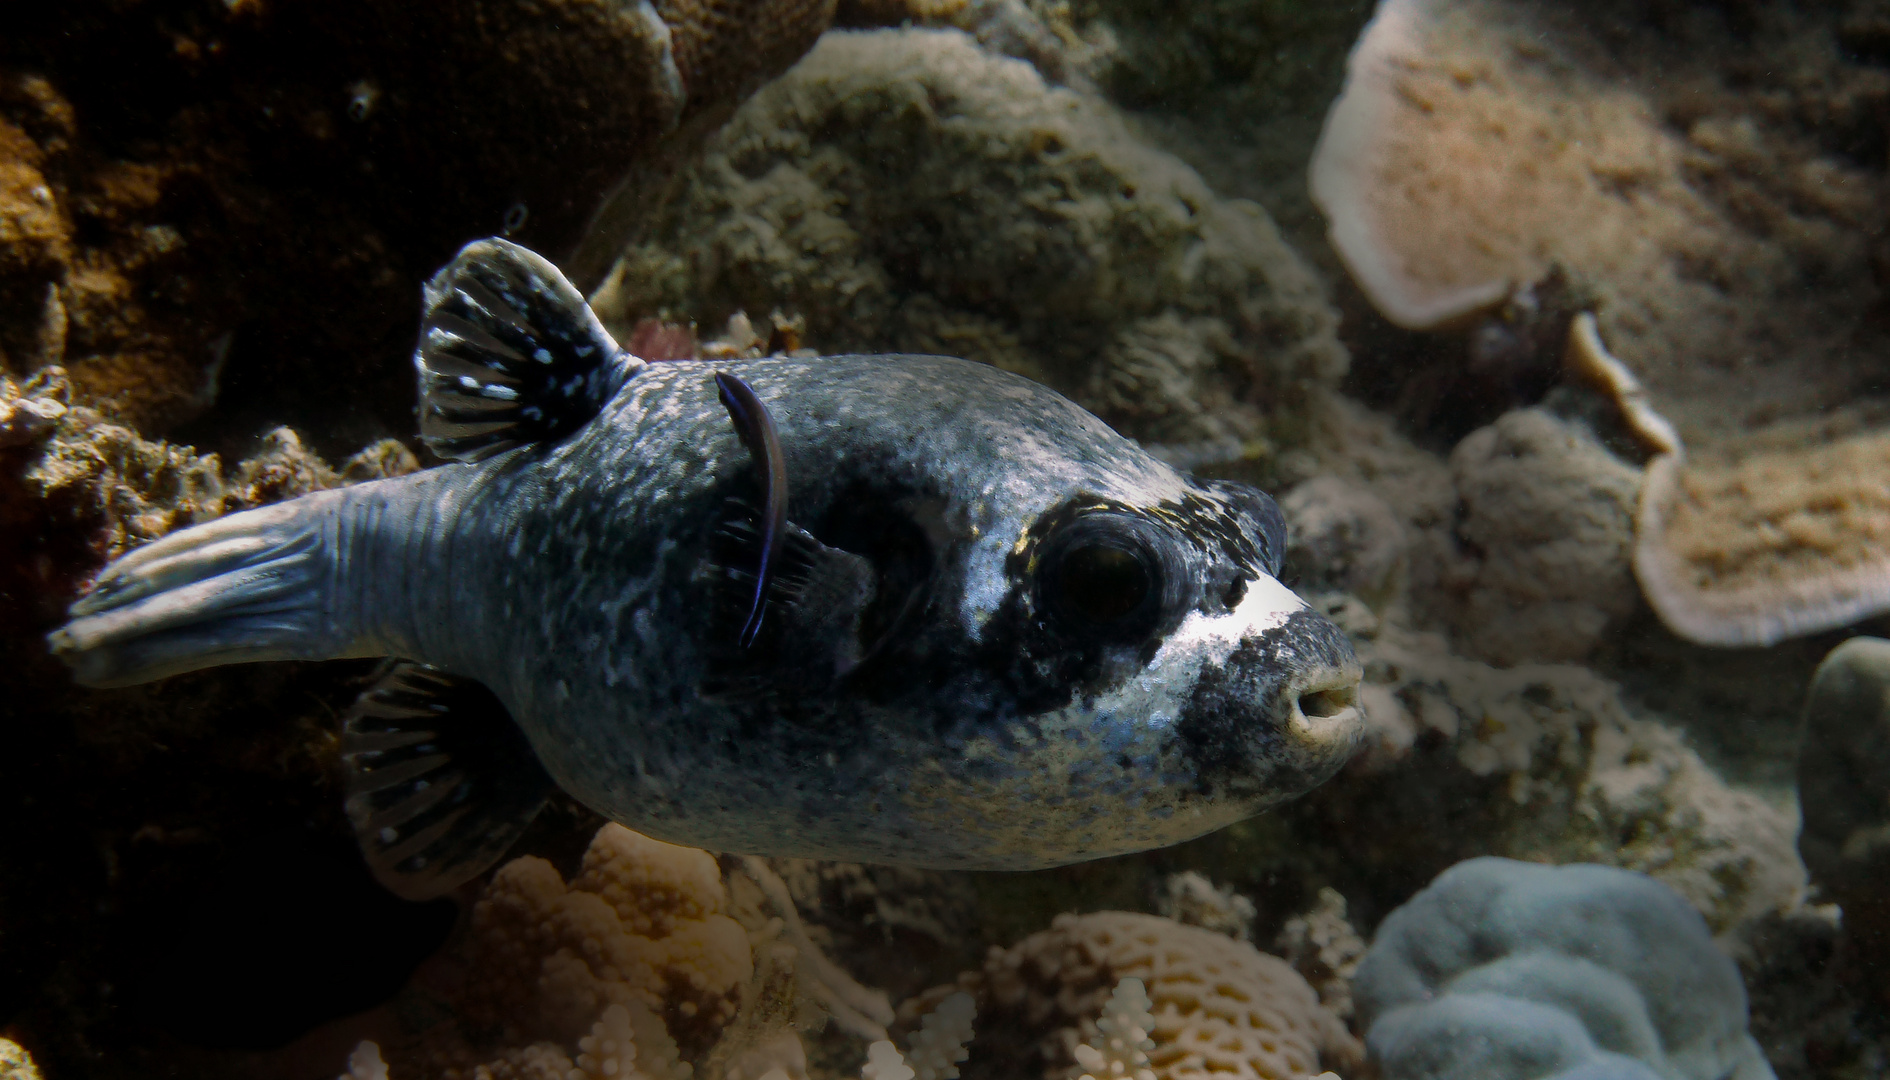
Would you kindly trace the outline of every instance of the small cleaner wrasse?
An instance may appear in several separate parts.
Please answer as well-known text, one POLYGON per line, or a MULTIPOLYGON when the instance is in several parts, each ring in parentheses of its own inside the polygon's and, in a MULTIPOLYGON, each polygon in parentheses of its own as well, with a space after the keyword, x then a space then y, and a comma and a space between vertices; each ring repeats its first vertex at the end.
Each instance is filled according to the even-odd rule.
POLYGON ((1285 530, 1274 500, 1252 487, 1181 476, 1055 392, 991 367, 945 357, 894 355, 648 363, 620 349, 555 266, 496 238, 470 244, 428 284, 417 360, 422 440, 452 464, 229 516, 158 540, 109 565, 49 643, 86 685, 119 686, 231 662, 396 657, 345 717, 348 810, 370 866, 393 891, 417 899, 445 893, 498 861, 556 785, 605 816, 667 841, 724 851, 969 869, 1024 870, 1174 844, 1243 818, 1322 783, 1351 755, 1362 734, 1355 655, 1343 634, 1277 581, 1285 530))

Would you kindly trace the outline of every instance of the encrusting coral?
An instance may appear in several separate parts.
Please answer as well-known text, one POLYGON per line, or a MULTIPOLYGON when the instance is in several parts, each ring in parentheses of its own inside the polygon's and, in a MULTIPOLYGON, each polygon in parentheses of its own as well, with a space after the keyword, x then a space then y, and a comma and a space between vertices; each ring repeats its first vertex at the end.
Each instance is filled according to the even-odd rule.
POLYGON ((1606 339, 1633 362, 1689 443, 1702 446, 1741 436, 1753 418, 1798 415, 1851 400, 1871 379, 1853 336, 1875 298, 1866 239, 1882 229, 1884 172, 1844 158, 1838 133, 1792 123, 1794 111, 1827 115, 1834 130, 1847 110, 1882 111, 1890 80, 1845 56, 1820 19, 1791 21, 1787 5, 1752 5, 1758 33, 1731 36, 1711 19, 1683 25, 1602 4, 1574 8, 1532 0, 1387 0, 1362 35, 1310 169, 1311 186, 1347 267, 1380 312, 1400 326, 1428 328, 1489 305, 1558 264, 1600 294, 1597 312, 1606 339), (1729 59, 1768 38, 1790 38, 1789 59, 1751 86, 1729 59))
POLYGON ((1358 42, 1344 93, 1331 111, 1309 176, 1336 249, 1367 297, 1394 324, 1424 330, 1460 322, 1548 273, 1571 273, 1593 304, 1571 324, 1565 372, 1613 398, 1635 438, 1655 454, 1637 514, 1636 570, 1645 596, 1672 631, 1702 645, 1753 646, 1843 625, 1890 607, 1890 567, 1880 557, 1886 497, 1872 480, 1884 466, 1882 395, 1869 357, 1883 350, 1882 275, 1872 271, 1871 237, 1883 235, 1888 188, 1882 166, 1845 153, 1852 116, 1880 116, 1890 97, 1890 79, 1845 51, 1829 18, 1795 18, 1791 4, 1751 4, 1740 20, 1680 22, 1607 4, 1575 8, 1529 0, 1386 0, 1358 42), (1733 74, 1763 41, 1781 43, 1755 82, 1733 74))
POLYGON ((1147 914, 1101 912, 1087 915, 1059 914, 1050 927, 1006 949, 993 949, 981 970, 961 974, 957 983, 928 991, 902 1006, 902 1015, 913 1015, 952 992, 967 991, 979 1000, 980 1027, 968 1068, 988 1076, 1041 1076, 1049 1080, 1077 1077, 1087 1065, 1076 1056, 1079 1043, 1100 1049, 1109 1035, 1097 1025, 1112 992, 1123 979, 1140 979, 1151 1002, 1147 1066, 1157 1080, 1286 1080, 1318 1073, 1322 1062, 1342 1067, 1357 1060, 1361 1049, 1300 976, 1284 962, 1220 934, 1147 914))
POLYGON ((1046 381, 1144 440, 1241 448, 1295 422, 1307 390, 1336 382, 1347 365, 1321 285, 1256 205, 1217 197, 1191 168, 1142 142, 1108 103, 1048 85, 1027 63, 984 53, 970 37, 952 31, 904 30, 828 34, 803 62, 740 109, 623 258, 593 301, 606 321, 624 328, 653 315, 717 322, 737 309, 798 311, 823 349, 944 353, 993 363, 1046 381))

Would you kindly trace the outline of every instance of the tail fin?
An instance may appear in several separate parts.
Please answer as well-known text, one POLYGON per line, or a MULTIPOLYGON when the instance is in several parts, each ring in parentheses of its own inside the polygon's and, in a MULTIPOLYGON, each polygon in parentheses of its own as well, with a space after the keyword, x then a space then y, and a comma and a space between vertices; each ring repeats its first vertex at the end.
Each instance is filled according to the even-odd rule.
POLYGON ((329 492, 222 518, 160 539, 117 560, 104 571, 91 591, 70 607, 71 622, 47 637, 51 650, 72 668, 79 683, 99 687, 124 686, 221 664, 280 659, 318 659, 343 655, 347 636, 339 632, 328 608, 333 561, 327 550, 335 500, 329 492))

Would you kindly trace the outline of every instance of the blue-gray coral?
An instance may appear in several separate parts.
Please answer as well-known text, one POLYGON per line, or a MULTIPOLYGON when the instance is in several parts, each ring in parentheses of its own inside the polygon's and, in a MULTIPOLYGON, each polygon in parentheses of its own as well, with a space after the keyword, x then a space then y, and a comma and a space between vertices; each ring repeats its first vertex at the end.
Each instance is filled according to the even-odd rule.
POLYGON ((1384 921, 1352 987, 1369 1048, 1387 1080, 1554 1080, 1660 1077, 1666 1080, 1769 1080, 1773 1073, 1747 1029, 1747 998, 1736 966, 1713 942, 1703 919, 1675 892, 1645 875, 1598 865, 1549 866, 1480 857, 1455 865, 1384 921))

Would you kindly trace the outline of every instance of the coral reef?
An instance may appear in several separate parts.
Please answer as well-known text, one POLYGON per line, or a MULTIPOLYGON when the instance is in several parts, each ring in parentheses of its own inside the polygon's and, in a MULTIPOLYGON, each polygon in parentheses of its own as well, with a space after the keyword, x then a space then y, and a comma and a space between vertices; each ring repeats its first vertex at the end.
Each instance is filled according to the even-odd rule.
POLYGON ((1080 1043, 1072 1048, 1072 1055, 1083 1070, 1080 1080, 1118 1080, 1155 1080, 1148 1052, 1156 1047, 1148 1033, 1154 1029, 1153 1005, 1140 978, 1127 977, 1120 980, 1105 1003, 1096 1024, 1098 1038, 1092 1043, 1080 1043))
POLYGON ((1428 330, 1459 322, 1549 273, 1572 273, 1595 308, 1573 326, 1570 375, 1597 382, 1624 407, 1630 428, 1657 453, 1692 452, 1653 469, 1641 516, 1640 579, 1654 608, 1678 634, 1708 645, 1749 645, 1840 626, 1890 606, 1885 568, 1861 553, 1876 548, 1872 492, 1827 492, 1832 455, 1866 455, 1885 414, 1876 366, 1867 357, 1883 348, 1882 291, 1869 238, 1883 233, 1888 204, 1880 116, 1890 97, 1890 76, 1847 52, 1829 12, 1801 18, 1785 4, 1755 3, 1738 18, 1683 20, 1613 4, 1583 15, 1531 0, 1395 0, 1382 6, 1353 56, 1346 92, 1334 106, 1310 173, 1314 194, 1328 217, 1333 245, 1371 302, 1395 324, 1428 330), (1739 75, 1764 42, 1781 43, 1754 86, 1739 75), (1755 457, 1767 457, 1764 495, 1746 496, 1755 457), (1824 445, 1848 434, 1860 441, 1845 452, 1824 445), (1600 345, 1603 336, 1635 372, 1600 345))
POLYGON ((41 1074, 30 1055, 23 1047, 9 1039, 0 1038, 0 1080, 41 1080, 41 1074))
POLYGON ((1249 941, 1256 910, 1252 901, 1229 888, 1215 886, 1211 880, 1194 870, 1168 875, 1163 882, 1155 904, 1157 914, 1177 922, 1221 933, 1244 942, 1249 941))
POLYGON ((739 111, 620 262, 595 300, 607 321, 624 327, 650 315, 716 322, 738 309, 797 311, 825 350, 938 352, 984 360, 1046 381, 1145 440, 1240 447, 1290 431, 1309 389, 1331 384, 1346 366, 1320 286, 1255 205, 1217 198, 1192 170, 1138 140, 1106 103, 1049 86, 1023 62, 983 54, 968 36, 945 30, 830 34, 802 63, 739 111))
POLYGON ((1770 1080, 1771 1070, 1747 1030, 1747 998, 1736 966, 1714 944, 1701 917, 1677 893, 1640 874, 1594 865, 1546 866, 1480 857, 1452 867, 1383 922, 1352 986, 1370 1050, 1387 1080, 1448 1076, 1465 1080, 1587 1075, 1686 1080, 1770 1080))
MULTIPOLYGON (((1771 76, 1787 84, 1771 102, 1729 87, 1732 65, 1699 49, 1721 31, 1710 22, 1676 26, 1606 8, 1582 15, 1526 0, 1399 0, 1383 6, 1364 36, 1312 167, 1312 184, 1350 269, 1387 317, 1409 326, 1431 326, 1497 300, 1513 285, 1540 277, 1553 259, 1602 290, 1601 322, 1607 340, 1643 370, 1663 403, 1683 409, 1676 419, 1690 444, 1713 442, 1708 433, 1738 432, 1757 401, 1774 417, 1841 402, 1861 371, 1845 361, 1859 314, 1875 301, 1863 239, 1880 227, 1882 172, 1845 160, 1840 147, 1807 142, 1789 130, 1793 109, 1858 109, 1881 108, 1890 80, 1841 58, 1827 26, 1813 20, 1777 30, 1793 37, 1792 71, 1771 76), (1803 378, 1821 355, 1832 363, 1819 379, 1803 378), (1728 370, 1731 359, 1757 353, 1765 359, 1728 370)), ((1783 5, 1765 5, 1759 19, 1785 20, 1783 5)), ((1711 43, 1729 49, 1751 48, 1751 38, 1711 43)))
POLYGON ((1159 1080, 1215 1076, 1277 1080, 1313 1074, 1322 1060, 1342 1067, 1355 1061, 1359 1047, 1298 974, 1282 961, 1215 933, 1151 915, 1101 911, 1090 915, 1058 915, 1049 929, 1027 937, 1007 950, 994 948, 981 969, 961 974, 957 982, 922 994, 902 1006, 902 1015, 913 1015, 952 992, 967 991, 979 999, 980 1026, 966 1069, 983 1076, 1072 1076, 1093 1065, 1076 1056, 1079 1043, 1098 1048, 1110 1035, 1096 1025, 1108 998, 1121 979, 1140 979, 1150 1000, 1148 1067, 1159 1080))
POLYGON ((1341 1019, 1350 1020, 1355 1010, 1351 992, 1351 982, 1367 951, 1367 945, 1346 917, 1347 903, 1342 894, 1329 886, 1320 888, 1314 907, 1287 920, 1275 942, 1275 950, 1303 976, 1319 995, 1321 1003, 1341 1019))
POLYGON ((1806 878, 1792 846, 1790 817, 1754 794, 1729 787, 1671 727, 1634 715, 1617 685, 1580 666, 1529 663, 1501 669, 1451 654, 1436 637, 1412 632, 1393 621, 1348 616, 1363 604, 1329 596, 1319 602, 1352 632, 1367 676, 1359 695, 1375 737, 1360 760, 1285 815, 1297 835, 1326 837, 1328 878, 1350 898, 1372 892, 1403 894, 1455 862, 1486 854, 1553 863, 1595 862, 1648 873, 1693 903, 1716 933, 1729 932, 1797 902, 1806 878))
POLYGON ((1890 901, 1883 884, 1890 872, 1890 680, 1890 640, 1858 636, 1837 647, 1818 668, 1807 697, 1803 737, 1796 769, 1802 825, 1797 844, 1815 884, 1841 907, 1848 975, 1881 1004, 1890 1002, 1890 984, 1882 976, 1883 965, 1890 962, 1890 901))
POLYGON ((147 433, 168 431, 221 399, 251 424, 291 422, 337 432, 333 448, 406 428, 403 353, 416 285, 468 237, 503 231, 562 256, 628 169, 694 143, 755 86, 793 63, 830 21, 833 0, 778 0, 745 6, 705 0, 627 6, 590 0, 393 4, 372 0, 273 0, 125 13, 101 0, 22 11, 0 52, 0 218, 13 227, 0 229, 0 350, 16 372, 63 361, 82 400, 147 433), (372 388, 366 415, 350 416, 339 385, 372 388))

